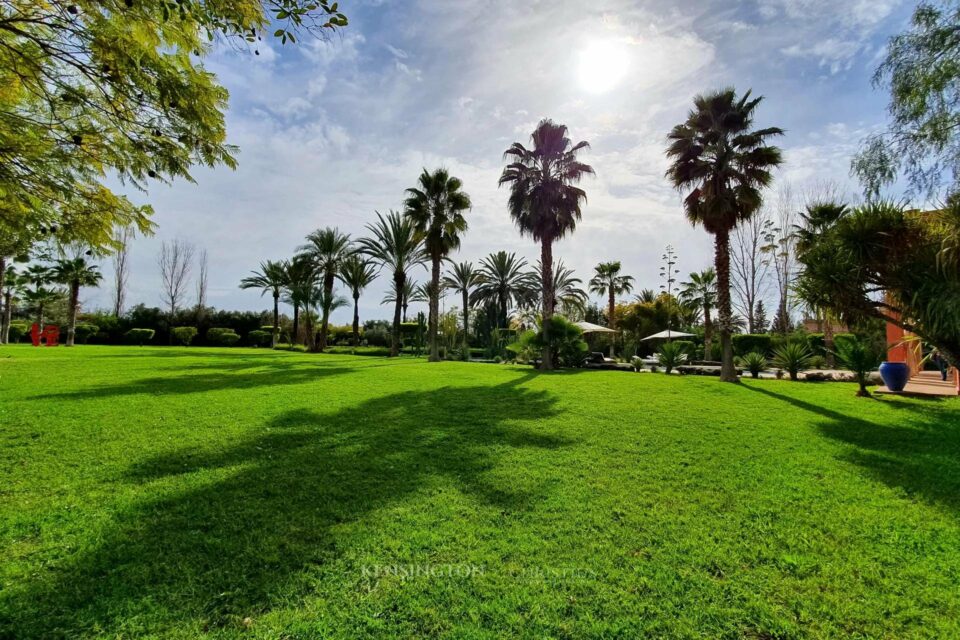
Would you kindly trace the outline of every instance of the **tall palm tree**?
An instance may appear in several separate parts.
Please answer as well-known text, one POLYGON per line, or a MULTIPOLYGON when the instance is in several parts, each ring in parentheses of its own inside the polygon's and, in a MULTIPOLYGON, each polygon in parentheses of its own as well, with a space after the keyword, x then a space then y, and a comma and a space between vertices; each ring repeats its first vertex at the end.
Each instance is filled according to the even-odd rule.
POLYGON ((102 279, 102 275, 96 265, 88 264, 83 256, 74 258, 58 260, 54 265, 51 272, 53 281, 66 285, 69 291, 68 304, 68 325, 65 346, 72 347, 75 343, 75 335, 77 319, 80 304, 79 297, 81 287, 97 287, 102 279))
MULTIPOLYGON (((608 308, 608 328, 616 330, 615 308, 616 304, 616 296, 632 292, 634 277, 621 274, 622 266, 620 261, 612 261, 596 265, 594 274, 589 283, 590 291, 601 296, 607 296, 608 308)), ((614 346, 611 341, 610 350, 612 358, 614 346)))
POLYGON ((300 248, 302 254, 310 258, 319 277, 325 294, 320 298, 321 324, 319 339, 314 346, 314 350, 321 352, 326 348, 330 313, 333 309, 329 305, 334 301, 333 286, 345 260, 354 252, 349 235, 341 232, 336 228, 327 227, 313 232, 306 237, 307 243, 300 248))
MULTIPOLYGON (((408 308, 410 303, 419 302, 427 302, 429 298, 424 287, 408 277, 405 282, 401 294, 399 298, 402 310, 401 321, 404 323, 408 322, 408 308)), ((380 304, 395 304, 397 301, 396 284, 392 283, 390 288, 385 294, 380 304)))
MULTIPOLYGON (((317 317, 316 308, 328 314, 332 311, 345 307, 348 303, 346 298, 337 295, 334 290, 327 291, 326 287, 322 285, 310 288, 304 302, 304 314, 308 345, 312 348, 324 338, 316 336, 315 321, 317 317)), ((325 332, 323 326, 321 322, 321 332, 325 332)))
POLYGON ((385 216, 377 212, 378 222, 366 225, 371 236, 360 239, 358 243, 361 251, 391 274, 395 296, 395 306, 391 346, 391 357, 399 356, 401 312, 404 298, 402 293, 407 282, 409 269, 426 261, 422 241, 418 235, 411 220, 395 212, 391 211, 385 216))
POLYGON ((260 271, 253 271, 251 276, 243 278, 239 285, 241 289, 260 289, 262 294, 271 293, 273 300, 273 317, 272 346, 275 347, 278 341, 279 329, 279 302, 284 289, 287 286, 289 263, 284 261, 267 261, 260 263, 260 271))
POLYGON ((468 225, 463 213, 471 208, 470 198, 462 189, 462 181, 450 175, 446 169, 441 168, 431 173, 424 169, 418 180, 418 187, 406 189, 405 216, 413 222, 418 233, 423 239, 425 249, 430 258, 431 264, 428 328, 430 350, 429 361, 440 360, 438 333, 440 281, 440 265, 450 252, 460 247, 462 233, 466 232, 468 225))
POLYGON ((33 287, 24 291, 24 299, 34 310, 36 314, 36 323, 41 331, 44 327, 44 312, 47 305, 55 301, 60 293, 45 286, 51 282, 53 277, 50 267, 40 264, 31 264, 25 271, 23 275, 25 282, 33 287))
POLYGON ((18 272, 14 266, 7 266, 4 273, 4 278, 0 285, 0 292, 3 302, 2 318, 0 318, 0 344, 7 344, 9 341, 9 333, 12 320, 13 307, 14 303, 18 298, 26 281, 24 276, 18 272))
POLYGON ((522 304, 533 282, 531 273, 526 270, 527 264, 526 260, 506 251, 489 254, 480 261, 480 281, 476 291, 477 300, 496 303, 497 312, 497 328, 508 328, 508 312, 512 305, 522 304))
POLYGON ((675 187, 685 195, 684 204, 687 217, 694 226, 701 225, 714 236, 718 300, 719 326, 722 349, 721 380, 729 382, 738 382, 733 360, 729 235, 736 225, 754 215, 762 206, 762 189, 772 183, 772 170, 782 163, 781 149, 767 144, 770 138, 784 134, 780 128, 752 129, 756 109, 763 98, 752 98, 749 91, 741 97, 731 88, 695 97, 694 106, 685 122, 676 126, 670 133, 667 154, 672 163, 666 174, 675 187))
POLYGON ((358 346, 360 341, 359 328, 359 299, 362 291, 372 283, 377 278, 377 267, 371 260, 360 255, 352 255, 343 264, 340 277, 344 284, 350 289, 353 300, 353 345, 358 346))
POLYGON ((470 360, 469 339, 469 323, 471 300, 471 296, 481 281, 481 274, 474 266, 472 262, 465 261, 455 265, 444 278, 442 283, 445 288, 458 292, 462 297, 463 331, 463 360, 470 360))
MULTIPOLYGON (((566 266, 563 261, 560 260, 554 263, 552 270, 552 289, 554 293, 553 308, 569 309, 574 312, 582 312, 589 297, 587 292, 581 286, 583 281, 574 275, 574 271, 566 266)), ((532 283, 538 283, 542 281, 542 263, 538 262, 530 278, 532 283)))
POLYGON ((306 301, 316 283, 317 276, 312 261, 308 258, 301 256, 295 256, 292 260, 287 261, 284 285, 285 294, 283 300, 293 308, 291 343, 297 343, 300 335, 300 311, 306 307, 306 301))
POLYGON ((698 273, 694 272, 689 274, 689 281, 683 282, 679 297, 681 302, 695 307, 702 310, 704 329, 704 356, 706 360, 710 360, 712 351, 713 326, 711 312, 716 305, 717 296, 716 273, 713 268, 707 268, 698 273))
MULTIPOLYGON (((590 146, 585 141, 574 144, 568 137, 567 127, 544 118, 531 136, 533 146, 530 150, 520 143, 515 143, 504 153, 504 159, 509 161, 499 180, 500 185, 510 185, 509 210, 512 218, 523 234, 528 234, 541 244, 541 263, 544 267, 541 276, 543 322, 545 327, 554 312, 553 273, 553 243, 575 230, 576 223, 581 219, 581 205, 586 202, 586 192, 576 186, 583 176, 594 173, 592 167, 579 161, 576 155, 590 146)), ((552 355, 548 346, 543 349, 542 368, 548 370, 554 368, 552 355)))

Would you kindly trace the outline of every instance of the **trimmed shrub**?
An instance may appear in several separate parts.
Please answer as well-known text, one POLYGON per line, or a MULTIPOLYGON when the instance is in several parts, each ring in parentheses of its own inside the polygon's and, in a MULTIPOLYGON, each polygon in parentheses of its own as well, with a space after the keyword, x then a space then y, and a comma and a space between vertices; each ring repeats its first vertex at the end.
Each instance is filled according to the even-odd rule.
POLYGON ((99 331, 99 327, 95 325, 87 323, 76 324, 74 338, 75 336, 75 342, 81 344, 86 344, 91 337, 96 335, 99 331))
POLYGON ((300 344, 279 343, 274 346, 274 350, 285 351, 298 352, 305 353, 307 350, 307 346, 300 344))
POLYGON ((362 336, 367 345, 379 347, 390 347, 391 335, 389 331, 380 327, 375 327, 373 328, 363 330, 362 336))
POLYGON ((9 339, 10 343, 17 343, 22 341, 30 332, 30 326, 24 323, 11 322, 9 330, 9 339))
POLYGON ((759 374, 767 368, 769 364, 765 354, 758 352, 751 352, 737 359, 738 365, 744 369, 750 372, 751 376, 755 379, 759 378, 759 374))
POLYGON ((252 331, 247 334, 247 342, 250 346, 259 347, 269 346, 272 341, 272 327, 271 331, 257 330, 252 331))
POLYGON ((181 327, 175 327, 172 331, 175 342, 183 346, 190 346, 190 345, 198 334, 198 330, 196 327, 188 326, 183 326, 181 327))
POLYGON ((152 329, 134 328, 126 332, 125 336, 128 343, 140 346, 153 339, 156 331, 152 329))
POLYGON ((206 339, 209 344, 223 346, 231 346, 235 344, 240 340, 240 336, 231 329, 214 327, 208 330, 206 335, 206 339))
POLYGON ((732 336, 734 353, 738 356, 743 356, 755 352, 760 353, 765 355, 771 353, 773 349, 773 337, 769 334, 737 334, 732 336))

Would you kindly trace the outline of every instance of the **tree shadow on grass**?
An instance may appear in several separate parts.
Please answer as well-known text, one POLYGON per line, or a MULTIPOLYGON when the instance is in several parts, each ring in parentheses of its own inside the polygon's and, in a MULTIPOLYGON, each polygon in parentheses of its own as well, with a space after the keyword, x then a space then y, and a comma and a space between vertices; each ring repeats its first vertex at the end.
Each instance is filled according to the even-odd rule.
MULTIPOLYGON (((816 426, 826 436, 853 446, 843 458, 867 470, 869 474, 891 487, 900 489, 910 495, 945 506, 956 515, 960 515, 960 418, 945 419, 952 415, 946 411, 937 411, 929 404, 918 405, 893 399, 883 401, 884 405, 893 404, 899 409, 910 409, 915 419, 907 419, 903 412, 894 417, 895 422, 882 423, 844 414, 831 409, 755 386, 744 385, 745 389, 782 401, 823 418, 816 426)), ((872 401, 864 398, 865 404, 872 401)))
MULTIPOLYGON (((318 579, 328 588, 355 588, 360 574, 342 575, 329 566, 355 547, 377 525, 357 526, 379 510, 406 500, 427 484, 457 491, 493 509, 498 517, 531 509, 546 492, 546 487, 508 485, 497 471, 503 457, 518 449, 534 448, 545 453, 571 442, 520 424, 557 416, 556 399, 548 393, 519 387, 528 375, 504 385, 410 391, 377 398, 330 415, 298 408, 276 416, 258 435, 222 451, 184 450, 133 464, 125 480, 140 486, 148 500, 115 516, 115 521, 92 545, 49 565, 32 580, 0 592, 0 637, 33 638, 138 635, 224 628, 241 629, 244 617, 261 615, 277 603, 284 608, 315 592, 318 579)), ((394 532, 400 549, 417 547, 402 537, 407 533, 423 537, 424 531, 401 521, 394 532)))

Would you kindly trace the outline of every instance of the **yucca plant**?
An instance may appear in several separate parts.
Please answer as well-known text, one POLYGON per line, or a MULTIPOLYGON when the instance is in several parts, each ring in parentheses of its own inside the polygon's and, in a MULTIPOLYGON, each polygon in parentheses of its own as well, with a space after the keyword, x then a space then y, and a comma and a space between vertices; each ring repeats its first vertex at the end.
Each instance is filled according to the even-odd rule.
POLYGON ((792 381, 797 381, 799 372, 804 369, 809 367, 813 355, 806 345, 798 342, 790 342, 774 351, 773 364, 788 373, 792 381))
POLYGON ((769 362, 764 354, 755 351, 747 354, 738 359, 739 366, 748 371, 754 379, 758 379, 760 373, 768 368, 769 362))
POLYGON ((687 360, 687 353, 684 345, 677 342, 666 342, 658 350, 657 355, 659 364, 664 367, 666 373, 670 374, 674 368, 687 360))
POLYGON ((843 366, 853 372, 859 387, 857 397, 872 397, 867 388, 870 373, 878 367, 881 359, 876 350, 867 343, 859 339, 840 342, 835 352, 836 356, 843 366))

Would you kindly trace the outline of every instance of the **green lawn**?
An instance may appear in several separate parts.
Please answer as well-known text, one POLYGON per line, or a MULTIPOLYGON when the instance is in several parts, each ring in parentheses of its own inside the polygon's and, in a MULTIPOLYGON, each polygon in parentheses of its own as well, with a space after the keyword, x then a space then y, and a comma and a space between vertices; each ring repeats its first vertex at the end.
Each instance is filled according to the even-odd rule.
POLYGON ((960 404, 954 401, 854 398, 855 386, 764 381, 725 386, 711 379, 600 372, 541 374, 522 367, 244 350, 83 347, 44 349, 0 348, 0 638, 104 637, 339 638, 392 637, 667 638, 959 637, 960 631, 960 404))

